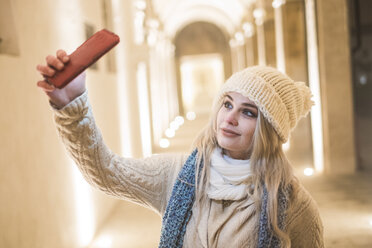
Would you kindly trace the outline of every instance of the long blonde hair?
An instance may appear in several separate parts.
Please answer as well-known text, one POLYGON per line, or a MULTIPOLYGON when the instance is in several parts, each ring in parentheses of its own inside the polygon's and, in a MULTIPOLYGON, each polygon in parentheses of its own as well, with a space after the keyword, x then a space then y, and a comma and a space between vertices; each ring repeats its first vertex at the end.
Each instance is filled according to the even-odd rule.
MULTIPOLYGON (((283 247, 290 247, 290 242, 289 235, 279 228, 277 220, 278 218, 278 207, 277 198, 279 187, 285 189, 290 186, 290 183, 293 178, 293 173, 292 168, 282 149, 282 142, 272 126, 263 116, 259 111, 257 119, 256 128, 253 137, 250 160, 253 177, 252 181, 254 185, 254 189, 252 197, 254 197, 256 204, 258 210, 261 205, 261 198, 263 194, 263 186, 266 187, 268 194, 268 203, 267 214, 272 231, 279 239, 283 247)), ((193 147, 198 149, 198 155, 196 171, 201 170, 199 175, 196 179, 196 197, 195 203, 202 207, 206 199, 206 188, 209 183, 209 168, 211 155, 213 151, 218 145, 216 134, 217 126, 216 122, 218 110, 213 111, 208 125, 201 132, 194 142, 193 147)))

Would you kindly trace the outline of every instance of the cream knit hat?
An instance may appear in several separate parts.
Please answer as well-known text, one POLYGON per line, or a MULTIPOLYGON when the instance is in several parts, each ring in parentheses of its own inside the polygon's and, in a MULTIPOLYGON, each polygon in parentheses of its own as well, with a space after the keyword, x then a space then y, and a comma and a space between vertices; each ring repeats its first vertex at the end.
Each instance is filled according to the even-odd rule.
POLYGON ((295 127, 300 119, 308 114, 313 103, 310 90, 303 82, 295 82, 286 75, 274 68, 265 66, 254 66, 233 74, 222 87, 214 103, 214 109, 220 109, 224 97, 227 92, 237 92, 248 98, 255 103, 260 111, 273 127, 283 142, 287 141, 290 133, 295 127))

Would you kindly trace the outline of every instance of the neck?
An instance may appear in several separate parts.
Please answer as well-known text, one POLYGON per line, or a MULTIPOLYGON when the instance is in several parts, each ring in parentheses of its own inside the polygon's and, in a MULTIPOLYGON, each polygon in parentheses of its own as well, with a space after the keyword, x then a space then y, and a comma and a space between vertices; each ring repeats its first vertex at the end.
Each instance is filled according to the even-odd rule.
POLYGON ((222 154, 225 155, 226 155, 233 159, 241 160, 245 160, 250 159, 251 154, 249 151, 248 153, 240 152, 229 151, 225 149, 222 149, 222 154))

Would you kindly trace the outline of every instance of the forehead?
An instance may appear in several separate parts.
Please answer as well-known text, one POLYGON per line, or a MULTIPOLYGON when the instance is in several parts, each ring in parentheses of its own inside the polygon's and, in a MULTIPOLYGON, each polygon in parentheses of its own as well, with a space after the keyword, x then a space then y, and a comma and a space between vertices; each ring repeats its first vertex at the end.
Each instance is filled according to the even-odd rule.
POLYGON ((247 97, 246 97, 241 94, 237 92, 226 92, 224 96, 225 98, 229 98, 235 102, 244 103, 248 103, 252 105, 257 105, 247 97))

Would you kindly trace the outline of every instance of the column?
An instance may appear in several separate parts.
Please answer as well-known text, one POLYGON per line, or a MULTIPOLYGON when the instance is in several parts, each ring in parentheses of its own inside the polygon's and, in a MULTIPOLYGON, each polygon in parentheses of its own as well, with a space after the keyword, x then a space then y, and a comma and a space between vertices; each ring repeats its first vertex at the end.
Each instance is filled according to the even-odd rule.
POLYGON ((233 37, 229 42, 231 54, 231 61, 232 73, 234 73, 238 71, 238 67, 239 67, 238 63, 237 50, 237 43, 235 39, 233 37))
POLYGON ((248 22, 247 22, 243 24, 243 27, 245 39, 245 53, 246 67, 255 65, 255 52, 254 39, 253 41, 254 35, 254 28, 252 23, 248 22))
POLYGON ((319 76, 319 64, 318 53, 317 36, 315 10, 314 0, 306 0, 305 3, 306 25, 307 41, 308 65, 308 70, 309 86, 313 94, 313 100, 315 104, 312 108, 311 113, 311 127, 312 131, 313 153, 313 159, 314 167, 317 172, 324 172, 324 143, 323 139, 322 118, 322 113, 320 93, 319 76))
POLYGON ((283 25, 282 10, 282 6, 285 2, 285 0, 274 0, 272 3, 274 10, 275 33, 276 53, 276 57, 277 67, 281 72, 285 73, 286 69, 285 64, 284 41, 283 34, 283 25))
POLYGON ((266 59, 265 42, 264 25, 263 27, 264 22, 265 12, 263 8, 256 8, 253 12, 254 17, 255 19, 257 34, 258 55, 258 64, 261 65, 266 65, 266 59))
MULTIPOLYGON (((350 49, 348 27, 347 4, 347 0, 323 0, 316 3, 318 30, 320 87, 321 91, 320 96, 322 103, 323 130, 324 138, 324 169, 327 174, 350 174, 356 171, 356 165, 354 137, 352 89, 350 49)), ((313 0, 307 2, 313 4, 313 0)), ((312 5, 308 4, 307 7, 312 5)))
POLYGON ((246 67, 245 52, 245 38, 242 32, 239 31, 235 33, 235 39, 237 43, 236 51, 237 61, 237 65, 238 72, 246 67))
POLYGON ((134 15, 130 4, 126 4, 118 0, 113 0, 114 32, 118 34, 121 38, 121 40, 117 47, 117 57, 116 55, 118 70, 117 76, 118 80, 118 90, 119 114, 121 137, 121 148, 123 156, 142 157, 142 148, 140 136, 141 135, 139 127, 139 114, 137 93, 136 76, 137 62, 133 56, 136 54, 137 48, 134 41, 133 19, 134 15))

